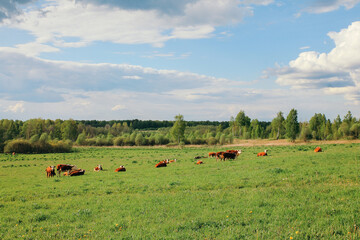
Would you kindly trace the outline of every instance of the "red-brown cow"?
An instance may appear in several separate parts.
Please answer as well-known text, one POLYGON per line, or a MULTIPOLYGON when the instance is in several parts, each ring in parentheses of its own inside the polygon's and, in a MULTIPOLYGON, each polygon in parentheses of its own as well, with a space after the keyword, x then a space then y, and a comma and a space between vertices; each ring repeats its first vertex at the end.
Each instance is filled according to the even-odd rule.
POLYGON ((209 152, 208 155, 210 157, 216 157, 216 152, 209 152))
POLYGON ((98 166, 94 168, 94 171, 98 172, 99 171, 103 170, 102 165, 98 165, 98 166))
POLYGON ((314 150, 314 152, 322 152, 322 149, 320 147, 316 147, 314 150))
POLYGON ((203 161, 199 160, 198 160, 196 164, 198 165, 203 164, 203 161))
POLYGON ((257 154, 258 158, 260 156, 267 156, 267 150, 264 150, 264 152, 261 152, 257 154))
POLYGON ((241 154, 242 152, 242 150, 226 150, 226 152, 233 153, 235 153, 237 156, 241 154))
POLYGON ((115 172, 119 172, 126 171, 126 169, 122 164, 119 168, 115 169, 115 172))
POLYGON ((61 172, 66 171, 68 171, 76 169, 76 166, 67 164, 58 164, 57 166, 58 176, 60 176, 61 172))
POLYGON ((78 170, 74 170, 69 172, 69 176, 75 176, 84 175, 85 171, 86 170, 80 169, 76 169, 78 170))
POLYGON ((219 159, 220 157, 224 152, 222 151, 218 152, 216 152, 216 159, 219 159))
POLYGON ((47 178, 50 177, 54 177, 56 175, 55 170, 55 166, 50 166, 48 167, 47 167, 45 171, 46 171, 47 177, 47 178))
POLYGON ((155 165, 155 168, 164 167, 168 166, 167 165, 167 161, 165 160, 163 161, 161 161, 155 165))

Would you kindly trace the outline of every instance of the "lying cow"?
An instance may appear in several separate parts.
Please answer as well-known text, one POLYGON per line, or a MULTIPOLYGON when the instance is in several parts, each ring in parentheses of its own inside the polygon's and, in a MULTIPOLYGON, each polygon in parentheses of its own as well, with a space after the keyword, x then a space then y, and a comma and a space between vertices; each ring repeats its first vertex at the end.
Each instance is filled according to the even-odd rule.
POLYGON ((122 164, 119 168, 115 169, 115 172, 119 172, 126 171, 126 169, 122 164))
POLYGON ((85 171, 86 170, 80 169, 76 169, 78 170, 73 170, 69 172, 69 176, 75 176, 84 175, 85 171))
POLYGON ((267 151, 269 150, 264 150, 264 152, 261 152, 257 154, 258 158, 260 156, 267 156, 267 151))
POLYGON ((48 167, 47 167, 45 171, 46 171, 47 177, 47 178, 50 177, 54 177, 56 175, 55 170, 55 166, 50 166, 48 167))
POLYGON ((316 147, 314 150, 314 152, 322 152, 322 149, 320 147, 316 147))
POLYGON ((98 165, 98 166, 94 168, 94 171, 99 172, 97 171, 102 171, 103 170, 102 165, 98 165))
POLYGON ((164 167, 168 166, 167 165, 167 161, 165 160, 163 161, 161 161, 155 165, 155 168, 164 167))
POLYGON ((199 160, 195 163, 198 165, 203 164, 203 161, 199 160))

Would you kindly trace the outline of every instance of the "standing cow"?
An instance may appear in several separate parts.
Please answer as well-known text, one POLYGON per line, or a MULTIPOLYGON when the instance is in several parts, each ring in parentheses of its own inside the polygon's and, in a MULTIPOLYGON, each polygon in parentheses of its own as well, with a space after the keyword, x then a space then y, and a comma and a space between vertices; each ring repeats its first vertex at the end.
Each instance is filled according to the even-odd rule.
POLYGON ((52 177, 54 177, 56 175, 55 170, 55 166, 48 166, 45 171, 46 171, 47 177, 47 178, 52 177))

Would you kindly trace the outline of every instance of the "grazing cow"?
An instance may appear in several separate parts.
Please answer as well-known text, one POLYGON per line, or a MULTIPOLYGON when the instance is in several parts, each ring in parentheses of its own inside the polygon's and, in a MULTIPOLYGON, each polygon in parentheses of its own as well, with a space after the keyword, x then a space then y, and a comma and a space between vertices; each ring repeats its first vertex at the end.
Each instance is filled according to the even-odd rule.
POLYGON ((314 150, 314 152, 322 152, 322 149, 320 147, 316 147, 314 150))
POLYGON ((227 159, 235 159, 237 157, 237 153, 231 152, 225 152, 220 155, 220 160, 224 160, 225 161, 227 159))
POLYGON ((260 156, 267 156, 267 151, 269 150, 264 150, 264 152, 261 152, 257 154, 258 158, 260 156))
POLYGON ((77 167, 73 165, 65 164, 58 164, 57 166, 58 176, 60 176, 61 172, 66 171, 68 171, 77 169, 77 167))
POLYGON ((198 165, 203 164, 203 161, 199 160, 195 163, 198 165))
POLYGON ((119 172, 126 171, 126 169, 122 164, 119 168, 115 169, 115 172, 119 172))
POLYGON ((242 150, 226 150, 226 152, 231 153, 235 153, 237 156, 241 154, 242 152, 242 150))
POLYGON ((99 171, 103 170, 102 165, 98 165, 98 166, 94 168, 94 171, 98 172, 99 171))
POLYGON ((220 157, 224 152, 222 151, 218 152, 216 152, 216 159, 219 159, 220 157))
POLYGON ((55 170, 55 166, 50 166, 48 167, 47 167, 45 171, 46 171, 47 177, 47 178, 50 177, 54 177, 56 175, 55 170))
POLYGON ((155 168, 164 167, 168 166, 167 165, 167 164, 166 160, 162 161, 161 161, 155 165, 155 168))
POLYGON ((210 157, 216 157, 216 152, 209 152, 208 155, 210 157))

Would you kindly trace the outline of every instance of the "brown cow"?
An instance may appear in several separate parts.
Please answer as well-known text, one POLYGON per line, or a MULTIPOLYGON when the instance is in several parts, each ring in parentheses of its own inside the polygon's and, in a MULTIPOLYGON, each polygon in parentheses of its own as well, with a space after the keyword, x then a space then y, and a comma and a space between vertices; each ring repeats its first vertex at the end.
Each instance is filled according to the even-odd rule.
POLYGON ((60 176, 61 172, 66 171, 68 171, 72 170, 77 169, 77 167, 73 165, 67 164, 58 164, 57 166, 58 176, 60 176))
POLYGON ((167 165, 167 161, 165 160, 163 161, 161 161, 155 165, 155 168, 164 167, 168 166, 167 165))
POLYGON ((316 147, 314 150, 314 152, 322 152, 322 149, 320 147, 316 147))
POLYGON ((68 176, 75 176, 84 175, 85 171, 86 170, 80 169, 75 169, 77 170, 72 170, 68 172, 67 173, 68 176))
POLYGON ((264 152, 261 152, 257 154, 258 158, 260 156, 267 156, 267 150, 264 150, 264 152))
POLYGON ((219 159, 220 157, 224 152, 222 151, 218 152, 216 152, 216 159, 219 159))
POLYGON ((198 165, 203 164, 203 161, 199 160, 198 160, 196 164, 198 165))
POLYGON ((227 159, 235 159, 237 157, 237 153, 231 152, 225 152, 220 155, 220 160, 224 160, 225 161, 227 159))
POLYGON ((115 169, 115 173, 116 172, 126 171, 126 169, 122 164, 119 168, 115 169))
POLYGON ((233 153, 235 153, 237 156, 241 154, 242 152, 242 150, 226 150, 226 152, 233 153))
POLYGON ((216 152, 209 152, 208 155, 210 157, 216 157, 216 152))
POLYGON ((98 165, 98 166, 94 168, 94 171, 98 172, 99 171, 103 170, 102 165, 98 165))
POLYGON ((167 162, 172 163, 177 161, 177 159, 172 159, 174 160, 170 160, 167 162))
POLYGON ((50 177, 54 177, 56 175, 55 170, 55 166, 50 166, 48 167, 47 167, 45 171, 46 171, 47 177, 47 178, 50 177))

